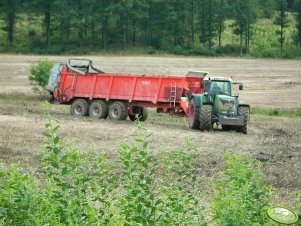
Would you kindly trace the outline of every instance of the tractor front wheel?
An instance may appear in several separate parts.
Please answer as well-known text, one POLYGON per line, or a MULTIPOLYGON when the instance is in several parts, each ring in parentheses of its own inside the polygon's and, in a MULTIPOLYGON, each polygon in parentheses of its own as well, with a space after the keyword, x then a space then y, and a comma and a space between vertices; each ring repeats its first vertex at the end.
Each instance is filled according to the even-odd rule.
POLYGON ((88 106, 89 106, 88 102, 84 99, 75 99, 72 103, 70 109, 70 111, 72 115, 77 117, 86 116, 88 115, 88 106))
POLYGON ((109 108, 109 118, 112 120, 126 120, 126 119, 128 115, 128 110, 127 106, 124 102, 118 101, 116 101, 112 103, 109 108))
POLYGON ((201 131, 208 131, 212 130, 212 106, 210 105, 203 105, 200 110, 200 114, 199 118, 200 126, 199 126, 201 131))
POLYGON ((199 112, 199 107, 195 106, 194 100, 193 98, 190 102, 189 107, 188 118, 189 116, 189 128, 194 129, 199 129, 200 123, 199 118, 200 110, 199 112))
POLYGON ((249 118, 249 107, 244 106, 240 106, 238 109, 238 114, 239 116, 243 116, 244 118, 244 125, 242 126, 238 126, 237 128, 237 132, 242 132, 243 134, 247 134, 247 125, 249 118))

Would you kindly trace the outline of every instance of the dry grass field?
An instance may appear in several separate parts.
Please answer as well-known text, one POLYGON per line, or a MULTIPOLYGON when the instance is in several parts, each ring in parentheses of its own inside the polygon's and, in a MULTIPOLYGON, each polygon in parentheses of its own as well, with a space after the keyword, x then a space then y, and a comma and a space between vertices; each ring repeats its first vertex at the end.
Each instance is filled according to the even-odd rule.
MULTIPOLYGON (((65 62, 69 56, 36 56, 14 55, 0 55, 0 162, 30 164, 33 169, 39 169, 38 154, 43 147, 43 138, 41 134, 46 120, 43 114, 47 108, 55 118, 59 119, 62 125, 60 135, 75 143, 85 151, 94 150, 105 152, 114 160, 118 145, 132 133, 134 125, 131 121, 115 122, 108 120, 93 120, 89 118, 75 118, 70 115, 68 106, 46 105, 47 94, 34 94, 27 79, 29 73, 30 65, 41 59, 46 59, 56 62, 65 62)), ((158 114, 151 110, 149 120, 145 121, 145 126, 153 135, 150 143, 155 153, 159 153, 183 146, 185 137, 193 137, 193 144, 197 149, 199 164, 199 173, 203 175, 205 181, 210 180, 219 171, 223 168, 223 154, 226 149, 236 153, 249 155, 262 162, 269 183, 275 187, 280 195, 278 199, 291 205, 301 202, 288 192, 301 192, 301 118, 275 117, 252 114, 248 136, 234 132, 224 132, 217 130, 206 132, 194 131, 187 128, 187 119, 158 114)), ((244 90, 240 92, 241 99, 249 103, 251 107, 274 108, 289 110, 301 108, 300 92, 301 88, 301 61, 295 60, 274 60, 226 58, 211 58, 156 56, 90 56, 85 58, 93 59, 95 66, 107 72, 177 75, 185 74, 190 70, 200 70, 207 71, 211 74, 231 76, 234 80, 244 82, 244 90)))

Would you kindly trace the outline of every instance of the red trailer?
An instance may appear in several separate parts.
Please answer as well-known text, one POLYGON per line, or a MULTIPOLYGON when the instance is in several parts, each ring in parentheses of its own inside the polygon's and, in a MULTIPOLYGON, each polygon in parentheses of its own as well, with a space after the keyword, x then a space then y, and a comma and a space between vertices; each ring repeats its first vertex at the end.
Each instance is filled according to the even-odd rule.
POLYGON ((142 121, 147 119, 147 111, 146 107, 153 107, 157 108, 157 112, 173 113, 181 115, 188 115, 188 111, 189 99, 193 93, 201 93, 201 83, 204 77, 205 73, 199 72, 191 72, 184 76, 141 75, 105 73, 93 67, 92 62, 88 60, 71 59, 67 64, 56 64, 52 69, 48 85, 48 89, 55 100, 59 101, 60 103, 71 104, 71 114, 78 116, 84 116, 89 115, 94 118, 106 118, 108 115, 111 120, 125 120, 128 115, 131 120, 135 120, 138 116, 142 121))

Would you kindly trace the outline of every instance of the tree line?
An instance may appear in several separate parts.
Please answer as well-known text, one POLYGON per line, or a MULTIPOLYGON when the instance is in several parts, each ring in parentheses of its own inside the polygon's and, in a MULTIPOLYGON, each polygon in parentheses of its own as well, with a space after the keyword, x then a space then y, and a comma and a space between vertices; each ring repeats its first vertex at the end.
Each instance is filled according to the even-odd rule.
POLYGON ((239 37, 239 51, 241 55, 249 52, 252 38, 253 26, 260 18, 273 18, 274 24, 278 26, 277 34, 281 50, 285 41, 284 32, 289 23, 288 12, 292 13, 296 20, 296 31, 292 38, 295 44, 301 46, 301 0, 2 0, 0 4, 1 10, 1 17, 5 24, 1 29, 7 33, 7 40, 6 44, 8 48, 13 48, 15 44, 15 36, 16 24, 20 15, 25 15, 29 18, 37 18, 37 28, 32 28, 28 30, 26 35, 32 40, 31 45, 45 49, 58 48, 63 52, 69 47, 83 49, 87 48, 108 50, 112 48, 123 49, 134 46, 150 47, 155 49, 168 50, 175 47, 192 48, 197 45, 209 49, 223 47, 223 32, 225 28, 225 20, 233 20, 232 32, 239 37))

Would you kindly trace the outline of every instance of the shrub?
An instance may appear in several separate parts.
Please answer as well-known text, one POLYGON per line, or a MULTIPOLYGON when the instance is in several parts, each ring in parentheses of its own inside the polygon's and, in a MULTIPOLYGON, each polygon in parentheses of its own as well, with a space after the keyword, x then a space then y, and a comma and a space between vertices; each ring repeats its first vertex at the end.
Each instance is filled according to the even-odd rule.
POLYGON ((121 195, 119 199, 119 207, 124 219, 129 225, 206 225, 203 214, 204 206, 201 201, 201 197, 198 190, 196 174, 192 159, 194 154, 194 150, 191 146, 190 140, 187 140, 185 148, 172 151, 162 157, 162 161, 157 161, 148 149, 148 143, 147 139, 152 135, 143 128, 139 122, 137 122, 138 129, 132 136, 134 139, 134 146, 126 144, 122 145, 119 152, 122 165, 122 169, 120 173, 121 189, 121 195))
POLYGON ((37 209, 35 203, 37 189, 36 188, 37 182, 29 173, 23 172, 14 165, 7 167, 3 165, 0 165, 0 221, 2 221, 3 225, 24 225, 24 219, 26 219, 27 225, 34 222, 32 215, 37 209))
POLYGON ((148 149, 148 138, 150 134, 137 122, 137 129, 132 136, 132 141, 122 144, 119 150, 119 158, 116 165, 109 163, 103 155, 94 155, 90 157, 72 145, 63 146, 57 133, 60 127, 55 119, 49 117, 49 122, 45 123, 46 129, 43 134, 46 138, 45 150, 42 154, 43 173, 39 175, 37 180, 31 173, 25 173, 17 167, 0 167, 0 223, 4 225, 181 225, 185 224, 192 225, 205 225, 199 194, 197 192, 197 182, 193 166, 190 162, 192 158, 190 145, 185 149, 166 155, 163 162, 157 161, 148 149), (171 156, 171 162, 167 161, 171 156), (165 168, 164 172, 160 171, 165 168))
POLYGON ((152 55, 156 54, 157 53, 156 49, 155 49, 151 46, 146 50, 147 54, 152 55))
POLYGON ((52 69, 52 64, 51 62, 46 60, 41 60, 43 61, 40 61, 36 64, 32 65, 30 69, 30 73, 29 77, 28 77, 34 91, 40 91, 45 89, 49 79, 50 73, 51 67, 52 69))
MULTIPOLYGON (((15 166, 6 167, 0 164, 0 225, 206 225, 204 204, 202 202, 202 192, 199 188, 199 179, 195 169, 195 149, 191 146, 191 139, 186 139, 186 144, 183 148, 165 153, 157 160, 150 150, 148 140, 151 135, 140 123, 136 122, 137 128, 128 141, 120 146, 118 159, 116 164, 108 161, 104 155, 95 153, 87 154, 71 144, 63 146, 58 133, 60 127, 59 122, 49 116, 49 120, 45 125, 46 129, 43 133, 46 139, 45 149, 41 155, 42 173, 37 175, 15 166)), ((217 225, 263 225, 268 222, 265 211, 271 195, 270 188, 266 185, 258 162, 226 152, 225 170, 215 184, 212 199, 212 207, 213 219, 217 225)))
POLYGON ((190 139, 186 139, 185 142, 186 143, 185 148, 180 149, 169 152, 163 159, 163 167, 160 171, 162 172, 159 190, 162 194, 160 201, 162 204, 160 210, 160 220, 159 225, 182 225, 183 223, 186 225, 206 225, 204 213, 204 204, 202 204, 202 193, 199 189, 199 185, 198 178, 195 172, 196 166, 195 157, 196 150, 192 147, 190 139))
POLYGON ((225 154, 226 161, 225 162, 226 170, 221 174, 214 187, 214 193, 212 199, 213 220, 219 225, 262 225, 268 221, 265 211, 267 209, 269 201, 271 197, 271 189, 266 184, 264 180, 264 176, 261 170, 260 162, 256 161, 253 161, 246 157, 240 157, 228 151, 225 154))

